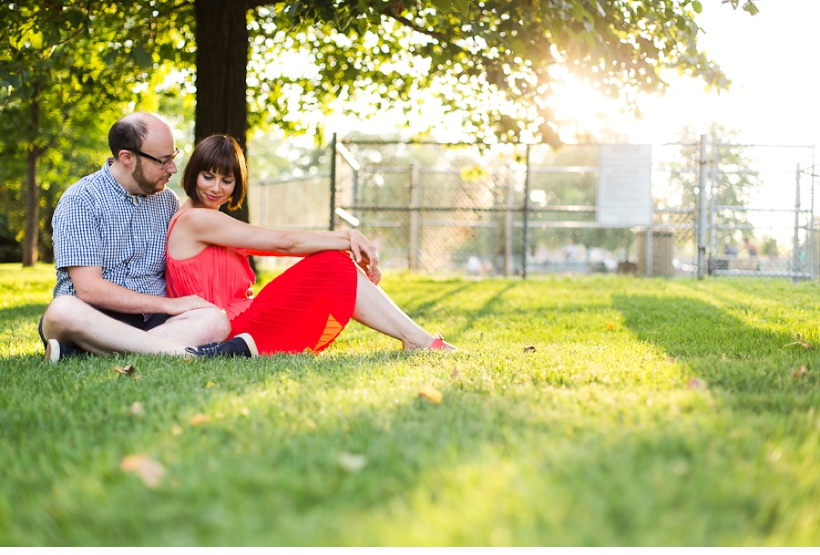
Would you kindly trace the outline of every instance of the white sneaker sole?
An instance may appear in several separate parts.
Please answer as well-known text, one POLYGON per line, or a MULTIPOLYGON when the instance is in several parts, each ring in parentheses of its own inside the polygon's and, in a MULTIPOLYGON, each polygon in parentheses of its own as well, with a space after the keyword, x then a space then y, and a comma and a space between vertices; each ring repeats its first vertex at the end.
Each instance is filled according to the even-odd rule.
POLYGON ((59 342, 55 339, 48 339, 46 346, 44 359, 54 364, 58 363, 60 359, 60 346, 59 342))

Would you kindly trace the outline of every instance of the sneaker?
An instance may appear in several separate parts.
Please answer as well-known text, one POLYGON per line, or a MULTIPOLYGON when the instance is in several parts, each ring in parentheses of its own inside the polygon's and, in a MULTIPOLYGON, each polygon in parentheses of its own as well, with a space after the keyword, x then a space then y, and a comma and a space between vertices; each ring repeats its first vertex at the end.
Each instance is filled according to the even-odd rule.
POLYGON ((191 354, 199 357, 210 358, 221 356, 234 357, 245 357, 250 358, 258 356, 258 351, 255 342, 250 334, 244 333, 238 335, 231 339, 220 343, 212 343, 200 346, 196 348, 187 348, 186 351, 191 354))
POLYGON ((88 353, 85 351, 78 348, 69 346, 55 339, 49 339, 46 344, 45 353, 45 360, 47 360, 54 364, 58 363, 61 360, 79 356, 88 353))

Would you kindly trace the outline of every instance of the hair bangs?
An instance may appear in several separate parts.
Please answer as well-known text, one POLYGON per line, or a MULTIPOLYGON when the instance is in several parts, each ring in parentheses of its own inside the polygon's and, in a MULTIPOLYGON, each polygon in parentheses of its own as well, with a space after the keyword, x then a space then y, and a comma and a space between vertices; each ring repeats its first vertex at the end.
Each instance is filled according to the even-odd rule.
POLYGON ((237 158, 237 152, 232 143, 227 141, 213 144, 210 153, 204 153, 210 166, 207 171, 227 176, 232 176, 238 180, 241 178, 240 162, 237 158))

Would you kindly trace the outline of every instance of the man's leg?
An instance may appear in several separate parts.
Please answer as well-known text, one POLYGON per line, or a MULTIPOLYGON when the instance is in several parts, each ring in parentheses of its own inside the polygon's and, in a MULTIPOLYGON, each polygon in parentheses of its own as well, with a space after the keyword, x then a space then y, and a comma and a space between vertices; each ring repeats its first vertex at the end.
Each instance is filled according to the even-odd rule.
POLYGON ((171 317, 162 325, 149 329, 147 333, 177 343, 188 346, 197 346, 225 340, 230 333, 231 329, 230 323, 225 313, 221 309, 214 307, 193 310, 171 317))
MULTIPOLYGON (((190 342, 178 342, 182 336, 179 332, 171 339, 161 333, 164 325, 153 329, 160 330, 159 334, 149 333, 109 317, 73 296, 64 295, 54 299, 47 309, 43 319, 43 334, 46 340, 53 339, 95 354, 132 353, 186 355, 185 347, 195 347, 199 345, 199 335, 216 336, 223 338, 229 333, 229 323, 223 313, 221 321, 212 314, 205 318, 212 327, 210 333, 203 331, 206 327, 198 327, 190 336, 190 342)), ((201 309, 207 312, 222 313, 217 309, 201 309)))

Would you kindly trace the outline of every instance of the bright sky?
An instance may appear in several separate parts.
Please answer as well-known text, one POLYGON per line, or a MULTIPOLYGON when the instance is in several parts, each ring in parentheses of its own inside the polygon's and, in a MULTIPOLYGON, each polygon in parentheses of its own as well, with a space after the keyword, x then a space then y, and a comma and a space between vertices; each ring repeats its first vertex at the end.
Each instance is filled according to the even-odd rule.
POLYGON ((699 22, 705 32, 700 41, 701 47, 717 62, 732 81, 729 92, 704 94, 700 81, 674 78, 673 85, 664 97, 647 99, 642 104, 644 115, 643 121, 635 125, 634 138, 637 142, 655 142, 670 138, 665 135, 665 129, 677 130, 691 122, 704 131, 711 120, 741 131, 742 140, 754 143, 820 145, 820 103, 817 98, 818 71, 816 65, 820 49, 820 0, 759 0, 760 13, 754 16, 714 0, 705 0, 699 22))
MULTIPOLYGON (((741 132, 739 138, 746 143, 820 145, 820 103, 815 86, 818 70, 813 66, 820 58, 820 0, 757 0, 761 12, 754 16, 716 0, 703 0, 703 12, 697 20, 704 31, 699 44, 721 67, 733 84, 728 91, 706 93, 701 80, 678 77, 676 71, 670 69, 665 76, 671 85, 663 97, 647 96, 638 102, 644 117, 638 122, 630 115, 620 115, 617 101, 605 101, 590 89, 574 86, 559 102, 556 113, 593 131, 601 129, 605 124, 594 112, 603 111, 609 119, 608 126, 618 132, 627 134, 634 143, 660 143, 673 141, 686 124, 694 124, 698 133, 705 132, 712 121, 741 132)), ((386 122, 401 125, 388 115, 381 115, 375 122, 363 123, 344 116, 331 117, 326 123, 329 130, 336 130, 343 134, 352 129, 378 133, 384 131, 386 122)), ((564 141, 573 142, 571 126, 562 133, 564 141)), ((432 103, 427 105, 432 118, 442 118, 432 103)))

